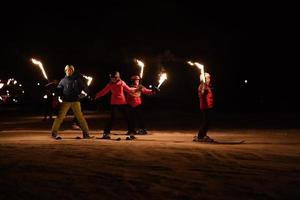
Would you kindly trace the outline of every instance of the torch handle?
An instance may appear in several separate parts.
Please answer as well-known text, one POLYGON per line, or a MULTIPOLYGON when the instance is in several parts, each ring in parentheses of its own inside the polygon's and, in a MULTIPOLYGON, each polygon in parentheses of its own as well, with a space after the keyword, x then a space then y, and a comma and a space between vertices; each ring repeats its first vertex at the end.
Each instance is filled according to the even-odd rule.
POLYGON ((141 86, 142 84, 142 80, 144 79, 140 78, 139 83, 141 86))

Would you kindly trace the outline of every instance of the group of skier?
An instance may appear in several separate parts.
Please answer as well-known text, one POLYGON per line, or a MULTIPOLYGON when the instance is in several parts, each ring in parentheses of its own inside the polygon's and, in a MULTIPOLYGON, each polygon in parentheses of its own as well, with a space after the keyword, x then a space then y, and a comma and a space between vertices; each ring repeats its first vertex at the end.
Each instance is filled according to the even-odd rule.
MULTIPOLYGON (((110 116, 104 128, 103 132, 102 139, 111 139, 110 134, 116 120, 116 116, 117 112, 122 113, 127 125, 127 140, 132 140, 136 139, 135 135, 145 135, 147 132, 143 119, 142 110, 142 95, 153 95, 160 91, 156 86, 150 89, 140 84, 140 75, 131 75, 131 83, 129 86, 122 80, 119 71, 114 71, 109 74, 110 80, 103 89, 97 92, 94 99, 96 100, 111 92, 110 104, 111 104, 110 116)), ((57 116, 54 121, 52 126, 51 133, 51 137, 58 140, 62 138, 58 134, 59 129, 69 109, 71 108, 83 133, 83 139, 90 139, 95 137, 90 135, 88 125, 81 110, 80 97, 83 91, 88 94, 88 88, 86 82, 81 77, 79 73, 76 73, 74 66, 68 64, 65 68, 65 72, 66 76, 57 84, 57 91, 61 97, 62 101, 57 116)), ((193 140, 197 142, 213 142, 213 139, 207 136, 207 132, 210 124, 210 114, 213 107, 213 96, 210 84, 210 74, 205 73, 205 81, 200 79, 200 82, 198 90, 198 94, 200 105, 200 109, 202 114, 202 118, 199 131, 197 135, 193 140)))

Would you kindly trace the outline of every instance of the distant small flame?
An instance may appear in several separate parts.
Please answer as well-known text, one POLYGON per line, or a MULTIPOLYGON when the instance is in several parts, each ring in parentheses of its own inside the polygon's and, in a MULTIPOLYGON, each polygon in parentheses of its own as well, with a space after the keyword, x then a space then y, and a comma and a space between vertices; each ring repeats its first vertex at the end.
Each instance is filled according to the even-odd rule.
POLYGON ((0 83, 0 89, 2 89, 4 85, 4 83, 0 83))
POLYGON ((166 73, 162 73, 161 75, 160 73, 159 85, 156 87, 159 88, 162 84, 167 78, 167 74, 166 73))
POLYGON ((8 78, 7 85, 11 84, 9 83, 15 79, 11 78, 9 80, 8 78))
POLYGON ((31 60, 33 64, 38 65, 41 70, 43 74, 44 78, 48 80, 48 78, 45 71, 43 66, 41 62, 33 58, 31 60))

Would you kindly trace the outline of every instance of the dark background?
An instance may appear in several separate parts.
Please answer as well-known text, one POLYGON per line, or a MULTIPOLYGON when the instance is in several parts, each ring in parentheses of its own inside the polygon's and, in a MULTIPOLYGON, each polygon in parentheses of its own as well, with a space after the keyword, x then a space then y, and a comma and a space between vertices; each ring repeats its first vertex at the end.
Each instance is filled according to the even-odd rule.
MULTIPOLYGON (((291 4, 264 4, 260 3, 220 4, 214 3, 210 5, 199 2, 195 3, 185 1, 181 3, 171 2, 156 2, 152 1, 136 3, 121 2, 104 3, 100 1, 98 6, 86 3, 74 3, 66 4, 58 3, 22 4, 8 5, 1 8, 1 49, 0 60, 1 70, 0 79, 4 80, 13 77, 23 84, 26 90, 30 90, 30 102, 34 103, 34 95, 40 95, 36 91, 36 83, 43 81, 40 71, 28 60, 33 57, 42 61, 50 80, 61 79, 64 75, 63 69, 66 64, 73 64, 81 73, 95 77, 91 87, 91 95, 103 88, 108 81, 108 73, 114 69, 120 70, 122 79, 129 83, 129 77, 134 73, 138 73, 139 69, 133 61, 134 57, 143 60, 146 64, 143 81, 144 85, 157 84, 157 75, 163 68, 168 74, 168 79, 161 88, 161 92, 157 96, 149 97, 144 97, 144 108, 173 109, 194 111, 198 109, 197 89, 199 82, 197 69, 187 65, 186 61, 190 60, 197 61, 205 65, 207 71, 211 73, 215 97, 216 110, 227 112, 257 112, 266 111, 299 112, 298 84, 299 26, 299 13, 296 6, 291 4), (243 80, 248 80, 247 85, 243 80)), ((109 101, 109 95, 101 100, 100 104, 106 106, 109 101)))

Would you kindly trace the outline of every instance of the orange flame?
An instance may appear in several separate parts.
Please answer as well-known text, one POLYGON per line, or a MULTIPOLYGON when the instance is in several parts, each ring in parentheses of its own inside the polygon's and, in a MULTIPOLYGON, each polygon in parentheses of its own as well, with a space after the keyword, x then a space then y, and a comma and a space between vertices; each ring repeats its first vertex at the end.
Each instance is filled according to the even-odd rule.
POLYGON ((194 62, 194 63, 190 61, 188 61, 188 64, 192 65, 190 66, 195 66, 199 69, 201 74, 200 75, 201 82, 202 80, 205 84, 205 76, 204 69, 204 65, 201 64, 197 62, 194 62))
POLYGON ((84 78, 88 80, 87 83, 88 87, 90 85, 93 79, 93 78, 89 76, 83 75, 84 78))
POLYGON ((143 76, 144 66, 145 66, 143 62, 137 59, 136 60, 136 61, 139 67, 141 68, 140 77, 141 79, 143 76))
POLYGON ((194 63, 190 61, 187 62, 187 63, 192 66, 194 66, 194 63))
POLYGON ((31 60, 33 64, 38 65, 41 70, 43 74, 44 78, 48 80, 48 78, 45 71, 43 66, 41 62, 33 58, 31 60))
POLYGON ((165 73, 161 73, 160 76, 159 81, 159 85, 156 87, 159 88, 162 84, 167 78, 167 74, 165 73))

